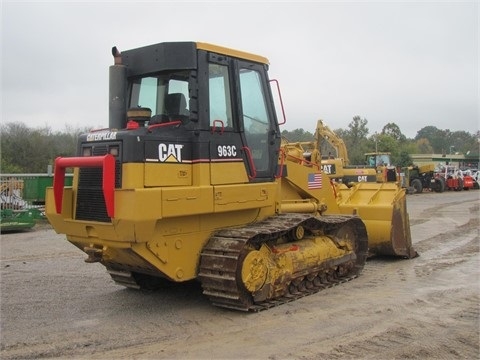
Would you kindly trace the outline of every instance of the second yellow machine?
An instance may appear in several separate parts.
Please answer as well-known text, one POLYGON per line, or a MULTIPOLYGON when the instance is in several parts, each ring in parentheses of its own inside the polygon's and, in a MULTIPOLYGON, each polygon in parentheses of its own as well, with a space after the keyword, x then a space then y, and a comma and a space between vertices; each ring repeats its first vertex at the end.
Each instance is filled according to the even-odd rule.
POLYGON ((268 61, 264 57, 204 43, 176 42, 157 44, 123 52, 113 48, 115 63, 110 69, 110 116, 108 129, 90 132, 79 137, 76 157, 55 159, 54 187, 47 190, 46 213, 55 230, 88 255, 86 262, 101 262, 117 283, 134 288, 155 287, 166 281, 181 282, 198 279, 213 305, 248 311, 259 310, 285 302, 357 276, 364 265, 368 252, 406 257, 414 257, 404 191, 388 184, 363 184, 349 189, 332 185, 317 165, 298 156, 295 148, 281 142, 281 136, 268 74, 268 61), (67 168, 74 168, 73 186, 63 186, 67 168))

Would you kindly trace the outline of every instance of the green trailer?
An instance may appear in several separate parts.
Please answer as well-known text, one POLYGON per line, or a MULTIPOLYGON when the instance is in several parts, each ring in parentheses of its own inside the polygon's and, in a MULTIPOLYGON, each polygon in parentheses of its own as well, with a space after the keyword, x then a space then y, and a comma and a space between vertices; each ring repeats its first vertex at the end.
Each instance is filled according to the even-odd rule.
MULTIPOLYGON (((53 186, 53 175, 43 174, 32 174, 32 176, 26 176, 24 179, 24 200, 27 201, 33 205, 45 205, 45 198, 46 188, 53 186)), ((68 174, 65 178, 65 186, 71 186, 72 184, 73 176, 68 176, 68 174)))
MULTIPOLYGON (((35 226, 37 220, 41 220, 45 219, 44 211, 46 188, 53 186, 53 174, 0 174, 0 185, 1 189, 0 204, 1 213, 0 228, 0 232, 11 231, 26 230, 35 226)), ((66 186, 71 186, 73 177, 72 173, 65 177, 66 186)))
MULTIPOLYGON (((45 198, 46 188, 53 186, 53 174, 44 173, 46 174, 2 174, 0 175, 2 183, 15 179, 15 180, 23 183, 22 196, 20 197, 31 205, 45 205, 45 198)), ((65 178, 65 186, 71 186, 73 181, 73 174, 67 174, 65 178)))
POLYGON ((36 223, 36 219, 40 217, 40 210, 33 208, 29 209, 21 210, 6 209, 2 209, 1 211, 0 232, 12 231, 25 230, 32 228, 36 223))

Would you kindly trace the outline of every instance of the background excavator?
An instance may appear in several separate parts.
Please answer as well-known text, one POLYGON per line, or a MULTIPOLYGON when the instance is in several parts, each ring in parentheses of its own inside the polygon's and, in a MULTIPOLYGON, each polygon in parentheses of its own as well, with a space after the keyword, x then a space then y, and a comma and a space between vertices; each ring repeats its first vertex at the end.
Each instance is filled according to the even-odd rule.
POLYGON ((56 158, 53 187, 46 189, 46 214, 54 229, 87 254, 86 262, 101 262, 116 283, 133 288, 154 288, 166 282, 181 282, 196 279, 201 282, 204 293, 214 305, 245 311, 257 311, 295 299, 357 276, 363 268, 368 252, 409 258, 414 257, 404 190, 373 183, 366 187, 349 188, 332 184, 317 164, 298 154, 298 146, 281 142, 279 123, 275 110, 271 82, 278 90, 278 82, 268 79, 268 60, 261 56, 200 42, 173 42, 152 45, 122 52, 113 47, 114 65, 110 66, 109 129, 88 132, 79 137, 76 157, 56 158), (64 186, 65 171, 74 168, 73 186, 64 186))
POLYGON ((419 166, 415 165, 400 168, 396 168, 391 159, 391 153, 387 152, 371 152, 365 154, 365 164, 359 165, 351 165, 349 160, 346 146, 343 140, 322 121, 324 120, 318 120, 315 132, 315 141, 301 143, 305 149, 307 156, 313 153, 314 155, 319 154, 323 143, 326 142, 335 150, 335 155, 322 156, 321 161, 321 168, 331 179, 349 186, 359 182, 398 182, 398 184, 413 193, 420 193, 425 189, 430 189, 436 192, 443 192, 445 188, 445 181, 443 177, 437 176, 434 172, 434 165, 423 165, 419 166))
POLYGON ((348 186, 361 182, 376 182, 380 183, 387 182, 396 182, 398 181, 395 167, 391 165, 391 154, 386 152, 368 153, 365 154, 365 164, 354 165, 350 164, 346 145, 340 137, 325 124, 323 120, 318 120, 313 141, 305 142, 298 142, 299 146, 304 149, 306 158, 311 158, 311 161, 319 163, 323 172, 331 179, 338 183, 342 183, 348 186), (322 154, 320 149, 325 141, 335 151, 335 155, 328 151, 328 155, 322 154))

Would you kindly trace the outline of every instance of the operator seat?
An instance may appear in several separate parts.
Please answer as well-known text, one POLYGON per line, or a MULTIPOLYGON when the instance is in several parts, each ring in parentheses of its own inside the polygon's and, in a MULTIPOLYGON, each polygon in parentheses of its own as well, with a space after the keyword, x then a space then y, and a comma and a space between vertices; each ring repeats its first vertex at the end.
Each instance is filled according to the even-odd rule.
POLYGON ((167 95, 165 99, 165 110, 171 121, 180 120, 185 124, 189 119, 190 112, 187 108, 186 98, 183 93, 173 93, 167 95))

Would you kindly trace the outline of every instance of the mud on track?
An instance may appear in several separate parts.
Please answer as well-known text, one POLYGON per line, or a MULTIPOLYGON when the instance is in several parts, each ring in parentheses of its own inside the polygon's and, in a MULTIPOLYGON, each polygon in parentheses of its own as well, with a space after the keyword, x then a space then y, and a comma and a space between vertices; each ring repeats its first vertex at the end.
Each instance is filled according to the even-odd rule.
POLYGON ((2 234, 0 241, 1 339, 0 359, 68 358, 113 359, 330 359, 470 359, 480 357, 479 311, 480 281, 479 191, 428 193, 408 196, 407 205, 409 210, 413 243, 421 257, 410 260, 375 258, 368 261, 361 276, 357 279, 260 313, 246 313, 230 311, 211 306, 196 282, 178 285, 162 291, 144 292, 125 289, 114 284, 100 264, 84 264, 84 254, 47 227, 23 233, 2 234))

